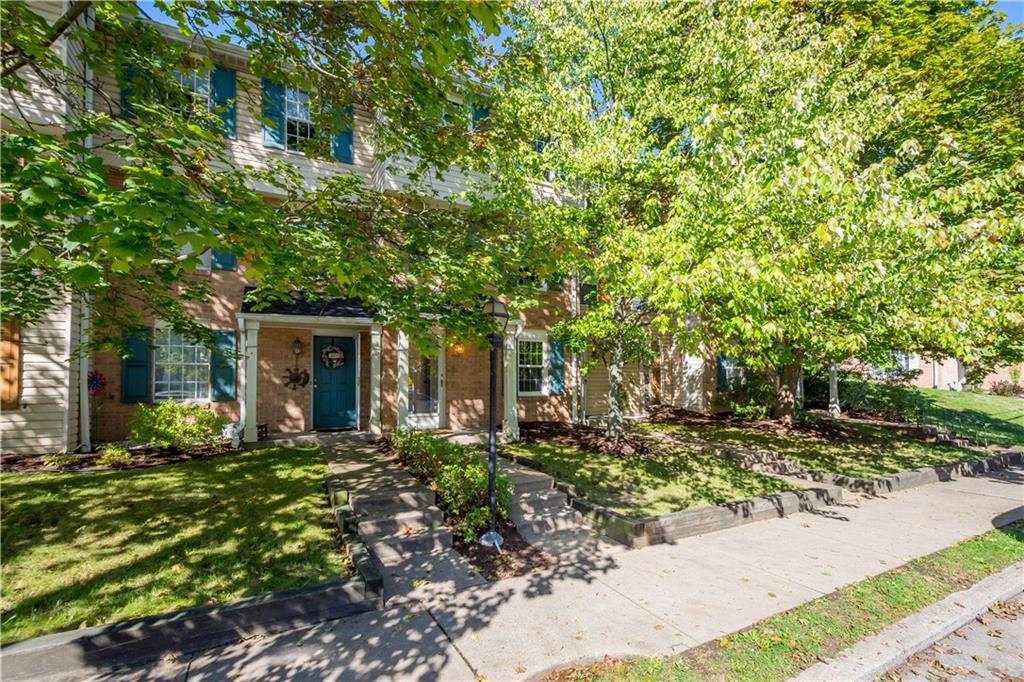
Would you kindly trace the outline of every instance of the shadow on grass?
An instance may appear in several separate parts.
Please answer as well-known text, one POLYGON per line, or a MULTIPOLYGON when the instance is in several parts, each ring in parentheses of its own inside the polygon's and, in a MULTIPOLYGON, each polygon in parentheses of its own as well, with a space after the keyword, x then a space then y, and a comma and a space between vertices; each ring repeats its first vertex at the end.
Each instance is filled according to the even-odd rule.
POLYGON ((260 593, 308 585, 346 575, 347 569, 322 491, 323 459, 317 449, 268 449, 209 459, 120 472, 64 475, 3 475, 2 509, 4 600, 2 619, 4 643, 56 631, 216 603, 260 593))

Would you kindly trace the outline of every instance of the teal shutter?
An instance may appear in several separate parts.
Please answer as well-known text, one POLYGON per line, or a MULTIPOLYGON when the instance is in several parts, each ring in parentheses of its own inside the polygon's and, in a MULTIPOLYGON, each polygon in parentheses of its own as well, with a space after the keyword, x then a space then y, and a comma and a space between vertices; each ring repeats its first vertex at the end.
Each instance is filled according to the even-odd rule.
POLYGON ((285 149, 285 86, 263 78, 262 83, 262 115, 265 120, 263 124, 263 145, 270 148, 285 149))
POLYGON ((236 110, 235 104, 237 91, 236 78, 236 71, 217 65, 211 75, 212 91, 212 102, 218 111, 223 123, 223 131, 226 138, 235 139, 237 135, 236 110))
POLYGON ((474 106, 472 112, 472 124, 473 130, 479 130, 481 126, 480 126, 479 122, 489 117, 489 108, 484 106, 474 106))
POLYGON ((353 145, 354 141, 353 129, 354 123, 353 111, 350 105, 345 111, 346 127, 340 132, 335 134, 332 140, 332 155, 338 161, 349 164, 353 163, 354 155, 353 145))
POLYGON ((235 355, 236 349, 236 334, 234 330, 214 330, 215 348, 211 355, 210 378, 212 401, 232 401, 236 399, 237 362, 235 355))
POLYGON ((716 358, 716 367, 717 389, 722 392, 730 390, 728 385, 727 370, 729 360, 726 355, 719 353, 716 358))
POLYGON ((136 94, 130 84, 137 78, 137 70, 132 66, 128 66, 120 83, 120 105, 122 117, 130 118, 134 118, 135 114, 135 110, 133 105, 130 100, 136 94))
POLYGON ((121 380, 121 403, 139 403, 151 401, 151 352, 150 344, 152 337, 152 328, 146 328, 139 333, 125 336, 124 342, 129 354, 122 359, 121 380))
POLYGON ((211 252, 211 269, 216 270, 237 271, 237 257, 233 252, 214 249, 211 252))
POLYGON ((552 339, 549 345, 550 360, 549 379, 549 387, 551 395, 562 395, 565 389, 564 372, 564 346, 562 340, 552 339))

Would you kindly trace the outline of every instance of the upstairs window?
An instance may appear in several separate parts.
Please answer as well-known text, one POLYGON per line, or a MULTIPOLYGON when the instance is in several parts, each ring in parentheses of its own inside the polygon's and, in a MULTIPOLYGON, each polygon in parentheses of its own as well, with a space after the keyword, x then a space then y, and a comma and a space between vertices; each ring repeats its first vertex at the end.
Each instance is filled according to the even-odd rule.
POLYGON ((194 106, 207 111, 212 110, 212 94, 211 75, 209 70, 201 69, 184 73, 176 69, 173 74, 180 86, 190 94, 194 106))
POLYGON ((301 90, 288 87, 285 93, 285 139, 286 149, 290 151, 302 151, 302 147, 316 137, 312 119, 309 94, 301 90))
POLYGON ((155 402, 172 400, 177 401, 204 401, 210 398, 210 352, 204 345, 197 345, 169 327, 157 327, 154 339, 155 352, 153 366, 154 371, 153 398, 155 402))

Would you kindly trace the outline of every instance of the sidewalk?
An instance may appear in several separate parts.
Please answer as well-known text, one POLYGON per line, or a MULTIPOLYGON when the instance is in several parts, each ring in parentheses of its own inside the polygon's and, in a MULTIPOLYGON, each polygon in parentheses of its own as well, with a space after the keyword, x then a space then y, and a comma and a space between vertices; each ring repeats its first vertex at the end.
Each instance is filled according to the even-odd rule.
POLYGON ((160 664, 135 673, 130 679, 244 680, 399 679, 507 680, 524 678, 581 660, 612 656, 671 654, 745 627, 761 619, 988 530, 1024 517, 1024 470, 1018 468, 980 477, 929 485, 875 499, 861 499, 820 512, 760 522, 678 542, 592 559, 586 563, 463 590, 446 603, 366 614, 312 628, 204 652, 187 661, 160 664))

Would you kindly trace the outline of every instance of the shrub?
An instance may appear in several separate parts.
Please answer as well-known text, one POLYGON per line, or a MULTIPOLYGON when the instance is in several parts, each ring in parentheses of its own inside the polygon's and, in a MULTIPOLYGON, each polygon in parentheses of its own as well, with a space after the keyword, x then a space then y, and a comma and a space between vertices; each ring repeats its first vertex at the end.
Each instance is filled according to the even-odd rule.
POLYGON ((990 389, 991 393, 999 396, 1012 397, 1024 392, 1021 386, 1011 381, 1000 380, 991 385, 990 389))
POLYGON ((754 420, 764 419, 768 417, 775 398, 775 388, 773 383, 766 380, 761 376, 753 376, 750 380, 738 386, 733 390, 722 395, 722 399, 728 411, 740 418, 754 420))
POLYGON ((150 406, 140 405, 133 415, 130 424, 130 439, 164 448, 170 448, 186 451, 213 444, 221 438, 226 420, 201 406, 167 401, 150 406))
POLYGON ((74 454, 63 452, 44 455, 42 459, 45 467, 50 468, 64 469, 70 465, 74 458, 74 454))
MULTIPOLYGON (((478 450, 440 439, 424 432, 414 431, 399 431, 392 437, 392 445, 400 462, 416 477, 427 482, 437 493, 440 505, 454 523, 455 529, 467 543, 472 542, 487 526, 489 521, 488 470, 478 450)), ((512 490, 511 485, 506 475, 499 469, 496 479, 496 505, 499 518, 507 518, 512 490)))
MULTIPOLYGON (((908 386, 897 381, 879 381, 869 379, 858 371, 840 371, 838 378, 839 399, 844 410, 856 413, 862 413, 890 421, 913 422, 919 418, 922 406, 919 394, 908 386)), ((805 381, 805 404, 809 407, 828 408, 828 387, 827 370, 807 377, 805 381)))
POLYGON ((133 456, 128 450, 121 446, 108 445, 102 449, 95 463, 101 467, 118 469, 130 466, 133 462, 133 456))

